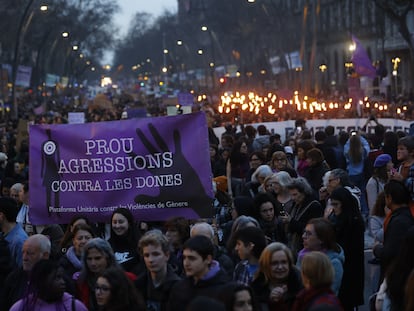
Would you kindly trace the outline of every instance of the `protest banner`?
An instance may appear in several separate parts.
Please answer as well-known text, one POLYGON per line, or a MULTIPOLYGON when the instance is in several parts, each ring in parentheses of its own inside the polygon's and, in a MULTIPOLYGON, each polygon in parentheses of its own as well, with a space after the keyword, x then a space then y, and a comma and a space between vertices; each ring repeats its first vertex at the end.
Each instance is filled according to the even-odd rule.
POLYGON ((191 219, 211 217, 213 213, 212 202, 213 196, 207 126, 204 112, 178 116, 136 119, 94 123, 53 125, 34 125, 30 127, 30 171, 29 175, 30 197, 30 218, 33 224, 68 223, 73 216, 83 214, 93 221, 108 222, 113 211, 120 206, 130 209, 136 219, 147 221, 163 221, 173 216, 181 216, 191 219))

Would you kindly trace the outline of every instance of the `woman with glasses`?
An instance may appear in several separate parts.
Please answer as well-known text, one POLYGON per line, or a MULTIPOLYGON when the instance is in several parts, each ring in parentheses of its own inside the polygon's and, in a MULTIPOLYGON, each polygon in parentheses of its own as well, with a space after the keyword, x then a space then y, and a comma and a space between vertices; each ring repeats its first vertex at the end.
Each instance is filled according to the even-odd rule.
POLYGON ((102 272, 97 279, 94 288, 94 292, 99 310, 121 311, 126 310, 136 311, 145 310, 145 305, 142 298, 133 284, 120 267, 110 267, 102 272))
POLYGON ((323 218, 315 218, 310 220, 306 226, 302 236, 304 248, 298 253, 298 258, 296 266, 300 269, 303 257, 308 253, 314 251, 319 251, 325 253, 330 260, 335 272, 331 288, 336 295, 338 294, 343 276, 343 267, 345 259, 344 251, 342 249, 336 242, 335 237, 335 231, 333 225, 327 220, 323 218))
POLYGON ((276 173, 281 171, 285 171, 288 172, 291 177, 297 177, 297 173, 296 172, 291 166, 289 161, 288 161, 286 153, 282 151, 277 151, 272 154, 270 165, 270 168, 271 166, 273 172, 276 173))
POLYGON ((290 310, 295 299, 296 294, 303 288, 299 271, 295 266, 292 253, 285 244, 277 242, 273 242, 264 249, 259 260, 259 268, 255 278, 251 284, 254 293, 263 310, 276 310, 281 311, 290 310))
POLYGON ((259 166, 265 164, 266 160, 266 158, 264 153, 260 151, 255 151, 249 154, 249 164, 250 168, 247 174, 246 180, 251 182, 251 178, 253 174, 259 166))

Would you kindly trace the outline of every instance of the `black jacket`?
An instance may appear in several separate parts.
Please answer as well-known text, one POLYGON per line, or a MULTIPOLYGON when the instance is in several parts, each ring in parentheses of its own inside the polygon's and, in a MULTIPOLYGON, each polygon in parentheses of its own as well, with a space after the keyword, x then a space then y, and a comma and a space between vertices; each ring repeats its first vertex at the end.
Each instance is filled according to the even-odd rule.
POLYGON ((172 287, 181 279, 173 270, 170 266, 168 266, 166 278, 162 284, 155 288, 150 275, 147 271, 141 275, 139 275, 137 279, 134 283, 136 287, 143 297, 148 311, 165 311, 167 308, 167 304, 172 287))
POLYGON ((269 299, 270 297, 270 287, 268 283, 266 283, 264 275, 261 272, 258 277, 252 281, 251 285, 250 285, 256 298, 258 302, 261 306, 267 306, 267 310, 275 310, 284 311, 291 310, 294 301, 297 294, 303 287, 299 271, 294 267, 290 270, 286 284, 288 289, 284 296, 282 301, 277 302, 273 302, 269 299))
POLYGON ((12 271, 7 277, 1 290, 0 303, 0 311, 8 311, 13 304, 17 301, 22 298, 24 294, 27 289, 27 284, 29 279, 28 275, 21 267, 12 271))
POLYGON ((208 279, 202 279, 195 283, 193 277, 188 277, 176 283, 172 289, 168 303, 167 308, 168 311, 185 311, 188 305, 192 299, 198 296, 204 296, 218 300, 221 293, 224 289, 228 286, 230 279, 227 273, 220 269, 214 276, 208 279))
POLYGON ((403 206, 393 211, 385 231, 384 232, 384 241, 383 245, 377 245, 374 249, 374 253, 376 257, 380 259, 381 263, 381 269, 384 273, 389 266, 391 262, 398 252, 400 248, 402 240, 406 234, 410 227, 414 226, 414 219, 412 215, 408 206, 403 206))

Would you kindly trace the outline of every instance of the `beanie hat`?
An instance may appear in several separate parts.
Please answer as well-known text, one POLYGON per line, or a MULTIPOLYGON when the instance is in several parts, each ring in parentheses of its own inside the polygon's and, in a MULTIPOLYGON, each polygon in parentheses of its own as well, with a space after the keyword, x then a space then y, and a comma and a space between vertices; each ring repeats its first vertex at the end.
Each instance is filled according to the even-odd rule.
POLYGON ((376 168, 382 167, 384 166, 391 161, 392 161, 392 157, 388 154, 381 154, 375 159, 374 166, 376 168))

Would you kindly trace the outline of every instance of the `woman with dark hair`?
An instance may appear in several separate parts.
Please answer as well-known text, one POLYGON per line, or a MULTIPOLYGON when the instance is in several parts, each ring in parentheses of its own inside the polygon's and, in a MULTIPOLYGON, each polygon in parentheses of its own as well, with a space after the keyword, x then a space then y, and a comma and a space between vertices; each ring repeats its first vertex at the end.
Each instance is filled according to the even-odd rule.
POLYGON ((73 236, 72 241, 72 245, 62 257, 60 258, 59 263, 62 266, 69 277, 71 279, 74 273, 80 271, 82 268, 82 260, 81 262, 84 247, 89 240, 95 237, 94 233, 92 229, 88 224, 80 223, 74 227, 72 234, 73 236))
POLYGON ((282 243, 277 242, 273 242, 264 249, 259 260, 259 269, 251 285, 252 288, 263 310, 285 311, 290 310, 295 299, 296 294, 301 290, 303 286, 300 277, 299 271, 295 266, 293 256, 291 251, 287 246, 282 243))
POLYGON ((121 268, 117 267, 110 267, 102 272, 98 277, 95 284, 94 289, 96 299, 99 310, 106 311, 121 311, 125 310, 138 311, 145 311, 145 305, 143 300, 131 281, 130 281, 121 268))
POLYGON ((288 229, 290 234, 288 244, 296 259, 298 251, 303 248, 302 237, 303 231, 308 221, 313 218, 322 217, 324 210, 320 203, 315 198, 313 190, 304 177, 294 178, 292 183, 288 185, 288 188, 291 196, 295 203, 290 214, 281 215, 281 218, 284 223, 288 224, 288 229))
POLYGON ((225 289, 219 298, 224 304, 227 311, 259 311, 258 307, 255 301, 255 297, 252 290, 250 286, 236 284, 232 284, 225 288, 225 289))
POLYGON ((278 208, 277 209, 277 204, 273 196, 268 193, 260 193, 255 196, 254 201, 255 209, 255 217, 259 223, 262 230, 265 234, 266 238, 269 242, 286 242, 286 238, 284 232, 282 223, 279 224, 278 217, 280 212, 278 208))
POLYGON ((226 164, 226 173, 228 185, 228 194, 233 197, 237 196, 242 194, 245 184, 248 172, 250 168, 249 163, 248 151, 246 141, 240 140, 233 145, 232 150, 226 164))
POLYGON ((317 148, 313 148, 308 150, 306 154, 306 161, 308 162, 308 166, 305 171, 304 176, 311 186, 315 193, 315 196, 318 196, 319 190, 323 184, 323 177, 326 172, 329 171, 329 167, 327 163, 321 150, 317 148))
POLYGON ((41 260, 36 263, 31 271, 27 292, 22 299, 18 300, 10 309, 11 311, 58 310, 71 310, 86 311, 88 310, 83 303, 65 291, 66 287, 63 268, 59 267, 57 263, 49 259, 47 260, 41 260))
POLYGON ((301 141, 297 143, 297 153, 296 170, 299 176, 304 176, 306 170, 309 165, 310 164, 306 161, 306 157, 307 151, 315 147, 315 145, 314 141, 310 140, 301 140, 301 141))
POLYGON ((73 231, 76 225, 80 224, 84 224, 88 225, 92 228, 93 228, 92 224, 86 216, 82 215, 77 215, 72 218, 66 227, 66 229, 60 243, 60 246, 62 254, 65 254, 67 251, 72 245, 73 235, 73 231))
POLYGON ((332 208, 332 212, 328 217, 330 221, 334 224, 337 239, 337 243, 343 248, 345 254, 344 273, 340 290, 338 296, 342 303, 345 310, 350 310, 364 303, 364 235, 365 227, 363 218, 357 204, 349 190, 341 187, 336 189, 331 193, 330 200, 330 204, 332 208))
POLYGON ((226 174, 226 166, 225 162, 222 158, 219 153, 219 150, 217 145, 210 144, 210 149, 209 147, 210 153, 210 158, 211 166, 213 177, 221 176, 225 176, 226 174))
MULTIPOLYGON (((79 273, 75 273, 74 278, 77 288, 77 297, 88 307, 89 311, 94 311, 99 309, 97 303, 94 292, 94 286, 99 275, 106 269, 114 266, 122 269, 117 262, 110 244, 106 240, 99 238, 94 238, 89 240, 84 247, 84 251, 82 259, 82 269, 79 273)), ((124 272, 130 280, 134 281, 137 277, 133 274, 128 272, 124 272)))
POLYGON ((247 182, 251 181, 251 177, 258 167, 266 163, 266 158, 262 151, 255 151, 249 154, 249 164, 250 168, 247 174, 246 179, 247 182))
POLYGON ((345 259, 344 252, 340 246, 336 242, 335 231, 333 225, 327 220, 323 218, 313 218, 308 222, 302 235, 304 248, 299 252, 296 266, 300 269, 303 257, 308 253, 312 251, 319 251, 325 253, 330 260, 334 269, 334 279, 332 283, 332 290, 337 295, 340 288, 343 275, 343 266, 345 259))
POLYGON ((114 252, 115 257, 118 263, 123 267, 125 271, 132 271, 137 266, 140 261, 139 255, 137 251, 137 247, 139 239, 139 235, 135 221, 132 214, 128 208, 118 208, 112 213, 111 220, 111 226, 109 242, 114 252))

